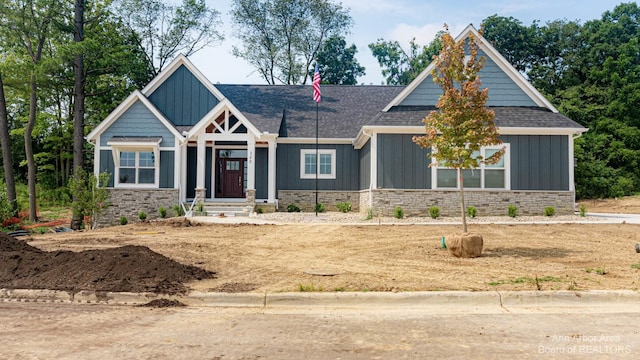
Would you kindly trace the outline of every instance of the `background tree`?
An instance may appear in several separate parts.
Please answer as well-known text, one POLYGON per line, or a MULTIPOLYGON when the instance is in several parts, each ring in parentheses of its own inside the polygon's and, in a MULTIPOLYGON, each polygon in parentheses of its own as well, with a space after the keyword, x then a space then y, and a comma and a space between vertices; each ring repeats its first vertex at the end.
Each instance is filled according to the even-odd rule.
POLYGON ((355 57, 357 49, 354 43, 350 47, 346 47, 346 42, 344 38, 336 35, 333 35, 327 39, 323 46, 318 53, 317 57, 317 61, 319 65, 319 70, 323 84, 357 85, 357 77, 365 75, 365 68, 361 66, 355 57))
POLYGON ((332 35, 345 35, 352 24, 352 20, 347 10, 340 5, 328 0, 234 0, 231 11, 232 18, 235 25, 235 35, 243 45, 233 47, 233 54, 245 60, 254 67, 268 84, 306 84, 311 67, 325 41, 332 35))
POLYGON ((17 45, 18 53, 24 56, 26 70, 29 74, 29 116, 24 130, 25 152, 28 170, 27 174, 29 193, 29 221, 37 221, 36 192, 36 165, 34 157, 32 133, 35 125, 38 108, 38 91, 37 74, 42 68, 43 52, 47 41, 53 30, 53 20, 60 17, 61 3, 57 0, 19 0, 0 5, 0 14, 4 18, 0 24, 5 29, 4 33, 11 36, 10 41, 17 45))
POLYGON ((481 155, 481 147, 501 144, 497 130, 493 120, 496 114, 485 106, 488 96, 488 88, 482 89, 479 74, 486 61, 485 57, 478 57, 478 40, 472 33, 465 39, 456 40, 448 33, 443 33, 442 38, 442 49, 439 55, 434 58, 435 67, 432 73, 433 80, 443 91, 436 105, 438 111, 432 111, 424 120, 427 135, 414 137, 413 141, 420 146, 431 150, 431 155, 437 163, 430 163, 429 167, 438 165, 457 170, 459 185, 463 233, 467 232, 463 169, 478 168, 481 163, 492 164, 498 162, 504 153, 503 149, 486 158, 481 155))
POLYGON ((6 103, 6 99, 4 91, 4 84, 2 76, 2 71, 0 68, 0 142, 2 149, 2 154, 4 174, 6 190, 6 200, 8 203, 9 213, 9 217, 16 216, 18 211, 17 205, 15 181, 13 170, 13 163, 11 151, 11 142, 10 144, 8 117, 6 103))
POLYGON ((180 6, 169 5, 165 0, 118 0, 114 3, 115 13, 119 15, 119 20, 128 28, 134 39, 143 51, 150 69, 153 69, 153 76, 157 75, 177 54, 181 53, 187 57, 208 46, 223 40, 223 35, 218 29, 220 22, 219 12, 206 6, 205 0, 183 0, 180 6))
POLYGON ((444 32, 440 31, 429 45, 420 47, 415 41, 414 37, 410 42, 410 47, 407 53, 397 41, 386 41, 380 39, 375 43, 367 45, 382 69, 382 75, 386 77, 386 81, 387 85, 407 85, 425 69, 431 62, 433 57, 439 53, 442 47, 441 38, 444 32))

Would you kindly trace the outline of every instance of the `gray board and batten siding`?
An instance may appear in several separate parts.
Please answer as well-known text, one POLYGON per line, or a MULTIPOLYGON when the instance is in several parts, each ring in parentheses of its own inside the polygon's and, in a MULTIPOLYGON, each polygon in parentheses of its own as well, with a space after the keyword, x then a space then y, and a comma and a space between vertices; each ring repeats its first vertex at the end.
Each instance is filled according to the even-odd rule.
POLYGON ((426 156, 431 152, 415 144, 412 140, 414 135, 408 134, 377 134, 377 173, 378 183, 376 187, 380 187, 388 189, 431 189, 431 170, 428 166, 430 159, 426 156))
POLYGON ((268 199, 268 148, 255 148, 255 181, 256 199, 268 199))
MULTIPOLYGON (((490 88, 489 95, 486 105, 491 107, 498 106, 538 106, 490 57, 481 51, 478 53, 486 58, 486 63, 479 73, 482 84, 482 88, 490 88)), ((407 96, 399 105, 402 106, 414 106, 435 105, 442 94, 442 89, 434 83, 431 74, 421 82, 412 93, 407 96)))
POLYGON ((359 153, 359 157, 360 187, 361 190, 369 189, 370 187, 371 178, 370 174, 371 170, 371 142, 367 141, 364 146, 360 149, 359 153))
POLYGON ((193 126, 214 107, 218 104, 218 100, 185 66, 181 66, 147 97, 175 126, 193 126))
POLYGON ((151 134, 156 137, 162 137, 160 147, 174 147, 175 143, 175 138, 172 132, 143 104, 139 101, 136 101, 100 135, 100 146, 104 147, 108 146, 109 140, 115 137, 146 137, 151 134))
MULTIPOLYGON (((510 144, 511 174, 511 190, 528 190, 569 191, 568 135, 501 135, 501 141, 510 144)), ((403 134, 377 134, 378 148, 377 172, 378 182, 375 188, 394 189, 431 189, 431 169, 428 165, 430 160, 427 156, 429 151, 416 145, 412 140, 413 135, 403 134)), ((367 168, 363 163, 366 156, 361 154, 361 171, 367 168)), ((361 190, 369 187, 368 182, 361 181, 361 190)), ((368 152, 364 146, 360 152, 368 152)))
MULTIPOLYGON (((175 168, 174 163, 175 159, 175 155, 174 151, 160 151, 159 178, 159 188, 175 188, 174 180, 175 168)), ((114 187, 114 165, 113 154, 111 150, 100 150, 100 173, 106 172, 110 175, 107 187, 114 187)))
MULTIPOLYGON (((359 159, 358 150, 354 149, 351 144, 319 144, 318 149, 336 149, 336 179, 318 179, 318 190, 353 191, 360 190, 359 169, 359 159)), ((276 167, 277 185, 277 190, 315 190, 315 179, 301 179, 300 174, 300 157, 301 149, 315 149, 315 144, 279 144, 277 148, 277 163, 276 167)))
POLYGON ((501 141, 510 144, 511 158, 511 190, 536 190, 569 191, 569 135, 501 135, 501 141))

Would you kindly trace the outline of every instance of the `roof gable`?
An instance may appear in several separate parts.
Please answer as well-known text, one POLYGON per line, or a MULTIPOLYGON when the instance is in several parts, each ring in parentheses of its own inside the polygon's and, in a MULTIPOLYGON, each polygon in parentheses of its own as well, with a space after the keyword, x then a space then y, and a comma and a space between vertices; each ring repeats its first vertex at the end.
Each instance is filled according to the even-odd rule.
MULTIPOLYGON (((482 37, 473 26, 469 25, 455 40, 465 39, 470 33, 480 40, 479 45, 480 55, 484 55, 487 61, 485 67, 479 72, 484 86, 490 90, 487 106, 537 106, 546 108, 557 113, 557 109, 518 72, 487 40, 482 37)), ((443 91, 433 82, 431 74, 435 67, 434 63, 432 62, 396 97, 382 111, 388 111, 394 106, 434 106, 443 91)))
POLYGON ((183 55, 179 55, 174 61, 145 87, 141 92, 176 126, 193 126, 206 114, 222 100, 223 96, 183 55))
MULTIPOLYGON (((182 139, 183 137, 168 119, 138 90, 136 90, 130 95, 99 124, 85 137, 89 141, 94 141, 102 134, 110 128, 111 126, 131 109, 140 113, 147 113, 150 118, 155 118, 174 138, 182 139)), ((141 125, 135 125, 138 127, 141 125)))

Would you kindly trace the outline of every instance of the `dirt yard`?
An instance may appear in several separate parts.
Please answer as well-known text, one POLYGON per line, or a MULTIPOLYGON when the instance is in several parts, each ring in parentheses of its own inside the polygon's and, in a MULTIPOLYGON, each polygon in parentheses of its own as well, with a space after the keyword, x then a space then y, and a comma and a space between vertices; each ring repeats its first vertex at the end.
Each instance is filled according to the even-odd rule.
POLYGON ((631 196, 623 198, 615 199, 584 200, 579 203, 584 204, 586 207, 587 212, 616 213, 623 213, 640 214, 640 196, 631 196))
POLYGON ((217 278, 188 282, 188 286, 194 290, 224 292, 341 291, 533 290, 640 289, 640 255, 633 248, 640 239, 640 225, 573 224, 523 225, 471 225, 469 230, 483 234, 485 243, 483 256, 475 259, 457 259, 441 248, 441 237, 457 231, 460 227, 436 225, 352 225, 307 223, 291 225, 190 225, 185 219, 114 227, 86 232, 35 235, 28 244, 47 251, 105 249, 129 245, 144 246, 177 262, 202 268, 217 273, 217 278))

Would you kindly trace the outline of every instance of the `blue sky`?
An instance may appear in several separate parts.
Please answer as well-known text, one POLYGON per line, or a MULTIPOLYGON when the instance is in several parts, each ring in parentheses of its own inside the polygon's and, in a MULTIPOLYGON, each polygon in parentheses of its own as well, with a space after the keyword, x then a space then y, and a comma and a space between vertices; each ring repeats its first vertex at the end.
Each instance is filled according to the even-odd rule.
MULTIPOLYGON (((379 39, 399 41, 406 49, 410 40, 414 37, 419 44, 428 44, 446 22, 451 32, 455 36, 469 24, 479 27, 480 21, 493 14, 519 19, 524 25, 529 25, 535 20, 539 20, 543 23, 557 19, 579 20, 583 23, 588 20, 599 19, 604 11, 611 10, 623 1, 603 0, 503 0, 481 1, 458 0, 440 1, 412 0, 342 0, 343 6, 350 8, 350 14, 355 22, 347 39, 348 45, 355 44, 358 48, 357 59, 366 69, 366 75, 358 79, 360 83, 371 84, 380 84, 384 81, 379 66, 367 46, 379 39)), ((231 0, 206 0, 210 6, 221 12, 226 39, 222 44, 204 49, 189 58, 211 82, 230 84, 261 84, 265 83, 245 61, 230 54, 233 44, 237 42, 231 32, 231 22, 228 15, 231 0)))

